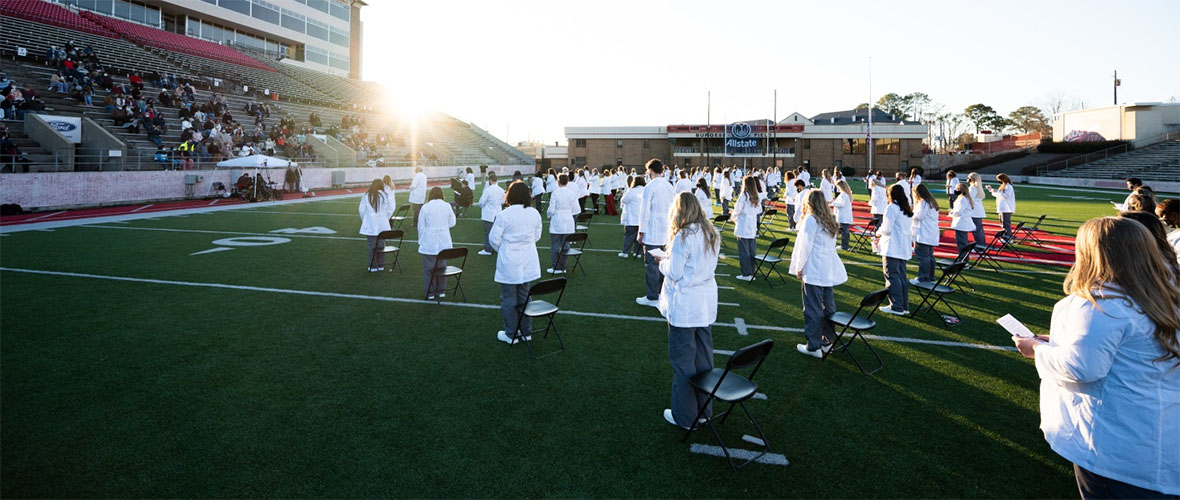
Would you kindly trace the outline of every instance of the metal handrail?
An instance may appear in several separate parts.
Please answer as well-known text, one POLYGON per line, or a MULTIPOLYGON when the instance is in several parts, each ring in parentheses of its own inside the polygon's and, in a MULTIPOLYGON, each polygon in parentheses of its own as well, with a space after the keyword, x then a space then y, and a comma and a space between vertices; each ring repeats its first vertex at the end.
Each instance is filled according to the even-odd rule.
MULTIPOLYGON (((1081 165, 1102 159, 1109 158, 1114 150, 1122 149, 1123 150, 1115 155, 1128 153, 1131 149, 1137 149, 1173 140, 1173 138, 1180 139, 1180 133, 1170 132, 1161 135, 1145 139, 1130 141, 1121 145, 1086 154, 1081 156, 1081 161, 1071 166, 1081 165), (1101 154, 1103 158, 1096 158, 1101 154)), ((1040 176, 1046 173, 1064 169, 1070 167, 1071 163, 1080 158, 1075 156, 1062 161, 1050 163, 1037 168, 1037 175, 1040 176)))

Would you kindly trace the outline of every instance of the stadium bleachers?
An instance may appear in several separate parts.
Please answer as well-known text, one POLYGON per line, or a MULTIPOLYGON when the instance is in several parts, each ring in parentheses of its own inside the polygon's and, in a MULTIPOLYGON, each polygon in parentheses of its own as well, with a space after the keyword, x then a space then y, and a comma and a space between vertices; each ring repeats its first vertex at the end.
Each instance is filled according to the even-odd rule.
POLYGON ((39 0, 0 0, 0 14, 13 17, 37 21, 77 31, 85 32, 113 38, 118 37, 116 33, 88 19, 82 17, 58 5, 39 0))
POLYGON ((1087 163, 1047 173, 1049 177, 1064 177, 1110 179, 1121 179, 1129 177, 1137 177, 1146 181, 1175 181, 1180 179, 1180 140, 1170 140, 1151 146, 1087 163))
POLYGON ((85 11, 79 11, 81 16, 142 45, 194 55, 267 71, 274 70, 241 53, 230 47, 122 20, 85 11))

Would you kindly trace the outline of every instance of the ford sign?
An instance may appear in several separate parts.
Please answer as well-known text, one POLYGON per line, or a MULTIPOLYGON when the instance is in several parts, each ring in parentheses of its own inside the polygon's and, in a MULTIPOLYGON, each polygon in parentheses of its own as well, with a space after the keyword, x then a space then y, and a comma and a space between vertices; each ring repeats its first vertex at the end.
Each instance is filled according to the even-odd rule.
POLYGON ((68 122, 60 121, 47 121, 46 123, 55 130, 63 133, 72 131, 78 128, 76 125, 68 122))

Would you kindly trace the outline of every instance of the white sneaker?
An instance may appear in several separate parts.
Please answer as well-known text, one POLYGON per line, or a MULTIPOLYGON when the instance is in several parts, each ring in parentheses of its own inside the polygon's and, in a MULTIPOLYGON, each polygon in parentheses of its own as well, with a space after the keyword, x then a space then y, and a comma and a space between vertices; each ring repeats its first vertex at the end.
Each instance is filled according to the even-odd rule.
POLYGON ((648 299, 644 296, 642 297, 638 297, 634 300, 637 304, 642 305, 654 307, 658 307, 658 300, 652 300, 648 299))
POLYGON ((436 296, 434 295, 427 295, 427 300, 435 300, 436 298, 436 296))
POLYGON ((368 270, 368 272, 372 273, 374 272, 378 272, 378 269, 373 267, 369 267, 368 270))
POLYGON ((749 282, 753 281, 753 277, 751 276, 741 275, 736 277, 736 279, 749 282))
POLYGON ((616 254, 621 258, 626 258, 629 256, 625 253, 620 252, 620 253, 616 254))
POLYGON ((909 282, 911 285, 915 285, 919 283, 919 281, 917 278, 913 278, 909 280, 909 282))
POLYGON ((673 416, 671 409, 664 409, 663 415, 666 421, 671 424, 686 430, 688 429, 688 427, 682 426, 676 423, 673 416))
POLYGON ((477 254, 483 256, 488 256, 493 255, 491 254, 493 253, 482 250, 477 253, 477 254))
POLYGON ((513 339, 508 336, 505 331, 499 331, 497 334, 497 339, 502 342, 510 344, 514 344, 520 341, 517 339, 513 339))
POLYGON ((797 344, 796 348, 798 352, 805 355, 819 359, 823 359, 823 352, 821 352, 822 348, 813 351, 808 349, 807 344, 797 344))
POLYGON ((446 294, 445 293, 441 293, 437 295, 439 296, 437 297, 441 298, 445 298, 446 296, 446 294))
POLYGON ((911 314, 909 311, 894 311, 890 305, 884 305, 879 308, 881 312, 897 315, 901 315, 903 316, 911 314))

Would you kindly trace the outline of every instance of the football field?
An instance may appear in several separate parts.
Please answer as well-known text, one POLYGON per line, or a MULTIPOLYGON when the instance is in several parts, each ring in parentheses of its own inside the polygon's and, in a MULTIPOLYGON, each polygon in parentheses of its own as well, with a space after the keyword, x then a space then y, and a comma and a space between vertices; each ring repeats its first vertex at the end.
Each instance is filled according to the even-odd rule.
MULTIPOLYGON (((823 362, 794 352, 804 335, 799 282, 739 281, 732 226, 726 232, 717 278, 720 304, 713 336, 718 367, 736 349, 769 338, 776 345, 756 377, 759 395, 746 404, 767 436, 774 455, 734 473, 716 452, 716 440, 706 428, 688 436, 663 420, 672 378, 667 351, 667 325, 656 310, 633 302, 644 290, 642 262, 618 257, 623 235, 617 217, 594 216, 581 272, 570 275, 557 320, 567 351, 533 361, 524 347, 500 343, 499 286, 492 280, 496 258, 475 255, 483 238, 478 208, 471 208, 452 230, 453 241, 470 250, 461 279, 467 302, 449 293, 440 306, 425 299, 415 230, 407 230, 397 272, 368 273, 366 240, 358 233, 357 194, 172 214, 165 212, 50 229, 7 232, 0 239, 0 440, 0 494, 11 497, 1077 497, 1071 466, 1049 449, 1039 430, 1038 377, 1032 362, 1019 356, 995 318, 1011 312, 1037 334, 1047 333, 1052 305, 1059 299, 1066 266, 1026 263, 1059 250, 1021 247, 1024 262, 1003 262, 1005 273, 982 266, 966 271, 971 286, 946 298, 962 316, 961 324, 948 326, 933 312, 910 318, 877 313, 870 341, 886 367, 867 377, 841 352, 823 362)), ((1044 237, 1071 240, 1079 224, 1091 217, 1116 214, 1109 201, 1122 201, 1126 192, 1017 186, 1017 223, 1045 214, 1044 237)), ((884 286, 879 256, 840 251, 850 280, 836 289, 837 308, 851 312, 863 296, 884 286)), ((757 449, 742 436, 757 434, 739 411, 719 428, 731 449, 757 449)), ((781 216, 758 242, 760 255, 775 237, 793 238, 781 216)), ((875 361, 859 340, 850 350, 863 364, 875 361)), ((556 337, 533 341, 539 352, 556 350, 556 337)), ((549 261, 547 233, 537 245, 543 269, 549 261)), ((988 215, 994 219, 994 198, 987 198, 988 215)))

